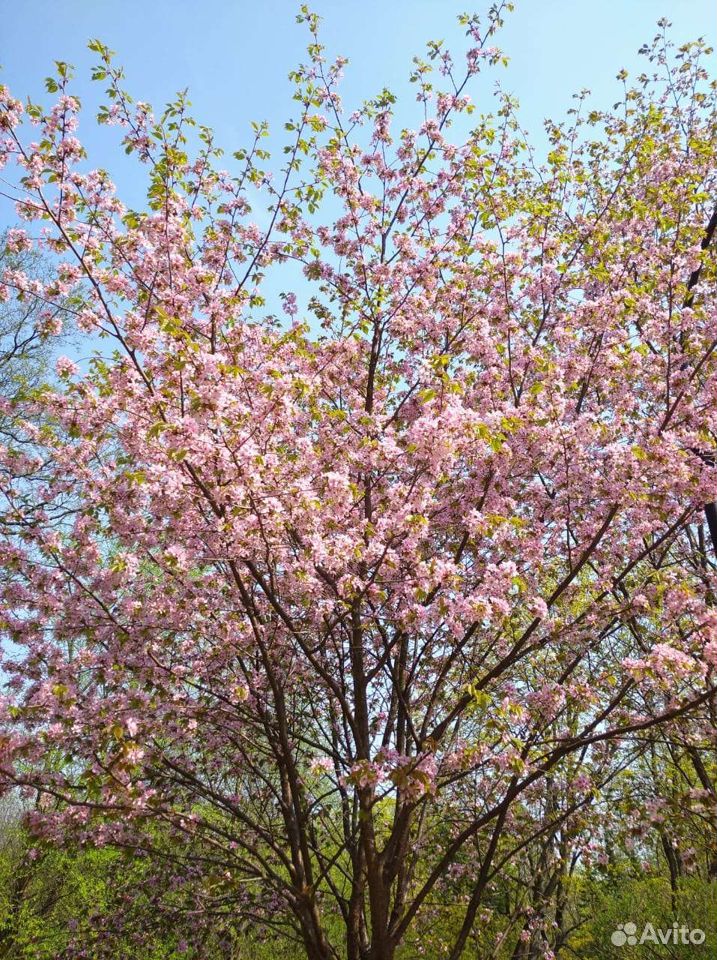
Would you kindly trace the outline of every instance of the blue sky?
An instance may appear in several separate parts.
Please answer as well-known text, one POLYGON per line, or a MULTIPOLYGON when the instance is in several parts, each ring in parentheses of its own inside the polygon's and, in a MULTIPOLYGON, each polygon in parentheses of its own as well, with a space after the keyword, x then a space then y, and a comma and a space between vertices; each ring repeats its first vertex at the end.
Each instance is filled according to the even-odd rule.
MULTIPOLYGON (((89 80, 96 56, 87 50, 87 41, 97 37, 113 49, 126 72, 126 88, 137 98, 161 107, 178 89, 189 87, 195 118, 215 129, 217 144, 225 148, 230 169, 232 152, 251 143, 250 121, 267 119, 279 139, 269 141, 277 167, 282 160, 283 123, 293 115, 292 86, 286 75, 305 56, 306 28, 295 23, 298 0, 0 0, 0 78, 19 98, 46 99, 44 80, 59 59, 76 65, 74 90, 86 108, 79 134, 88 151, 88 166, 107 168, 117 184, 119 196, 130 208, 143 208, 147 170, 119 149, 117 128, 98 128, 92 118, 103 98, 103 86, 89 80)), ((655 35, 657 19, 669 15, 677 42, 702 36, 717 46, 717 20, 713 0, 518 0, 497 42, 510 58, 509 69, 489 72, 489 79, 469 90, 480 112, 490 112, 495 78, 520 99, 522 121, 537 145, 541 145, 543 118, 561 119, 571 104, 571 94, 586 87, 592 91, 596 106, 609 108, 622 92, 614 76, 623 66, 633 73, 645 69, 637 49, 655 35)), ((315 0, 309 5, 323 17, 322 32, 328 55, 349 57, 342 92, 348 113, 386 86, 400 97, 395 111, 401 125, 415 128, 420 122, 414 87, 407 82, 413 55, 424 53, 426 40, 443 38, 456 52, 463 49, 464 37, 456 16, 465 10, 486 11, 490 0, 315 0)), ((302 298, 303 278, 285 268, 279 277, 268 277, 263 289, 269 312, 279 312, 279 290, 292 288, 302 298)), ((0 201, 0 225, 15 222, 13 205, 0 201)))
MULTIPOLYGON (((299 3, 291 0, 23 0, 0 0, 0 78, 18 97, 43 97, 43 79, 51 72, 55 58, 69 61, 78 68, 74 90, 93 108, 103 91, 88 79, 94 56, 86 50, 87 40, 97 36, 117 52, 117 60, 126 67, 128 89, 138 98, 161 106, 177 89, 188 86, 196 117, 216 130, 218 143, 230 153, 249 142, 249 121, 266 118, 277 131, 293 111, 287 71, 301 59, 306 36, 294 17, 299 3)), ((584 86, 592 89, 597 105, 608 106, 620 95, 615 73, 622 67, 641 70, 638 47, 653 36, 657 19, 669 15, 678 41, 700 35, 714 43, 717 37, 714 0, 518 0, 498 43, 512 59, 507 71, 499 71, 503 85, 521 99, 523 123, 539 138, 544 116, 561 117, 570 105, 571 94, 584 86)), ((401 121, 411 126, 414 90, 406 81, 413 54, 422 53, 427 38, 443 38, 460 48, 463 34, 455 19, 464 9, 486 9, 488 0, 483 0, 400 0, 317 0, 311 5, 323 18, 323 34, 330 53, 350 57, 342 93, 348 109, 387 85, 402 98, 398 111, 401 121)), ((132 205, 140 200, 137 167, 120 157, 114 131, 97 131, 85 120, 80 133, 90 151, 90 165, 107 167, 118 181, 121 196, 132 205)), ((479 109, 490 109, 490 85, 473 90, 479 109)))
MULTIPOLYGON (((90 81, 91 66, 97 58, 86 49, 89 39, 98 38, 115 50, 126 71, 126 86, 135 97, 162 106, 179 89, 189 87, 195 118, 212 127, 228 155, 251 142, 250 121, 267 119, 278 133, 293 111, 288 73, 303 57, 307 31, 295 23, 298 0, 0 0, 0 79, 19 98, 44 99, 44 81, 57 58, 74 64, 77 70, 73 92, 81 96, 91 118, 103 97, 102 87, 90 81)), ((614 74, 624 67, 634 74, 644 69, 637 49, 655 35, 657 19, 669 15, 677 43, 700 36, 717 46, 717 15, 713 0, 518 0, 497 42, 510 57, 509 69, 497 72, 504 87, 520 99, 523 124, 540 143, 543 118, 562 119, 575 91, 589 87, 597 107, 608 108, 622 93, 614 74)), ((464 37, 455 20, 465 9, 486 10, 488 0, 308 0, 323 19, 323 37, 329 54, 349 57, 342 92, 348 112, 387 85, 400 97, 396 112, 402 125, 414 126, 415 90, 407 81, 413 55, 423 53, 426 40, 444 38, 448 45, 462 50, 464 37)), ((86 115, 79 131, 91 166, 108 168, 118 185, 120 198, 130 207, 142 206, 146 169, 117 149, 118 131, 95 126, 86 115)), ((268 308, 278 312, 278 291, 293 283, 302 287, 298 277, 282 276, 279 287, 270 279, 268 308)), ((480 112, 491 110, 491 84, 478 85, 470 91, 480 112)), ((67 352, 82 362, 99 344, 87 336, 67 352)), ((15 221, 13 205, 0 201, 0 225, 15 221)))

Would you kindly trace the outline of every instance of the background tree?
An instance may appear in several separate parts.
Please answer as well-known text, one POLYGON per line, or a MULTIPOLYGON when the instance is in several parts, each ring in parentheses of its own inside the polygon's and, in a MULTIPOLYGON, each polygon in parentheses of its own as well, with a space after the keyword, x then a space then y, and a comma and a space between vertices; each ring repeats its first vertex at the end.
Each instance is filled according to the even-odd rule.
POLYGON ((0 312, 0 395, 4 401, 0 429, 6 441, 19 438, 13 434, 13 404, 21 394, 37 388, 48 375, 53 352, 71 333, 72 327, 68 320, 71 314, 66 303, 54 301, 43 303, 37 292, 52 283, 53 267, 47 255, 38 253, 27 240, 22 232, 12 228, 0 235, 0 268, 4 281, 1 291, 0 312), (23 278, 24 286, 20 288, 12 287, 13 276, 23 278))

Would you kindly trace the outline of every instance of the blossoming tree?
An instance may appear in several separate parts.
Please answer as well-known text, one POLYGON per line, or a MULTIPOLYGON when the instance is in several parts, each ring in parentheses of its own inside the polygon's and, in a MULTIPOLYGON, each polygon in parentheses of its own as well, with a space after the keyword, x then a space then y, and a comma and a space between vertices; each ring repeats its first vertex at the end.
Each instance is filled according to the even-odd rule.
MULTIPOLYGON (((435 949, 455 960, 490 917, 485 908, 495 879, 528 848, 544 851, 569 834, 578 845, 588 820, 605 816, 606 791, 648 731, 673 725, 700 740, 714 708, 717 629, 711 548, 703 510, 714 498, 713 415, 717 398, 714 285, 715 102, 697 43, 674 51, 662 33, 646 51, 647 69, 610 114, 590 109, 582 94, 566 124, 548 124, 549 153, 541 162, 520 129, 513 100, 500 94, 496 115, 472 113, 468 83, 502 58, 490 44, 503 14, 499 5, 484 23, 464 17, 469 49, 463 67, 437 42, 412 75, 425 116, 419 130, 396 130, 388 91, 347 117, 336 89, 343 63, 326 61, 313 13, 301 13, 312 34, 308 64, 294 72, 297 109, 281 173, 269 176, 260 125, 252 148, 235 154, 239 174, 224 172, 210 131, 193 123, 183 96, 156 118, 147 104, 133 102, 106 47, 93 43, 111 101, 99 114, 148 170, 148 206, 137 212, 122 205, 106 172, 89 168, 76 131, 81 110, 64 63, 47 85, 57 100, 50 110, 0 94, 3 162, 16 171, 14 250, 38 248, 55 256, 56 275, 45 284, 5 270, 2 290, 46 304, 50 337, 60 302, 87 336, 88 363, 58 359, 60 386, 38 390, 25 402, 25 443, 4 446, 0 463, 5 696, 2 702, 2 778, 36 801, 28 819, 41 837, 118 846, 148 858, 197 926, 227 913, 274 936, 296 937, 310 959, 391 960, 404 943, 418 955, 432 936, 436 896, 449 903, 453 922, 435 949), (472 115, 473 130, 454 144, 450 124, 472 115)), ((518 919, 524 942, 538 933, 518 919)))

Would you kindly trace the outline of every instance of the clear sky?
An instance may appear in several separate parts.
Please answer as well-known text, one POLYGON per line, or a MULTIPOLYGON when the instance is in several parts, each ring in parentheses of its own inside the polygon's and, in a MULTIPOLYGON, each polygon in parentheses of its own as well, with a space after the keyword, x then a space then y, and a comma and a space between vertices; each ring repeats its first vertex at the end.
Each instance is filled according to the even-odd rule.
MULTIPOLYGON (((19 97, 42 97, 44 77, 51 72, 54 59, 68 60, 78 68, 74 91, 94 107, 102 91, 88 79, 94 56, 86 50, 87 40, 96 36, 117 52, 117 60, 125 66, 129 91, 159 107, 179 89, 188 86, 196 118, 215 129, 218 143, 230 153, 249 142, 248 121, 267 118, 278 131, 292 112, 291 87, 286 74, 302 57, 306 29, 294 23, 299 2, 287 0, 0 0, 0 78, 19 97)), ((559 119, 570 105, 571 94, 584 86, 592 90, 598 105, 609 106, 620 92, 614 76, 619 69, 641 70, 637 49, 654 35, 656 20, 669 15, 678 41, 703 35, 713 44, 717 38, 717 14, 713 0, 518 0, 498 43, 512 59, 508 70, 499 72, 503 85, 521 99, 523 123, 539 137, 545 115, 559 119)), ((464 9, 486 10, 487 0, 317 0, 309 5, 321 15, 328 52, 349 57, 343 92, 348 111, 386 85, 404 98, 399 117, 413 108, 414 89, 406 82, 413 55, 422 53, 425 40, 443 38, 461 48, 462 32, 455 19, 464 9)), ((137 166, 118 159, 115 132, 94 130, 84 121, 80 134, 90 151, 90 165, 107 167, 118 181, 121 196, 132 205, 139 200, 137 166)), ((473 91, 479 108, 490 109, 490 86, 473 91)))

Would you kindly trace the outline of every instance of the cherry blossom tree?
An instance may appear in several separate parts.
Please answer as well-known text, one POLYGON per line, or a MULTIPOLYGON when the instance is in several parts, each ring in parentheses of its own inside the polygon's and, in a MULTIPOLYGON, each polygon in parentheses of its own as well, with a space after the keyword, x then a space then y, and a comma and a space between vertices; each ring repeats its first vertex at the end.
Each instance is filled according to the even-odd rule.
MULTIPOLYGON (((182 95, 159 115, 130 97, 109 50, 97 41, 95 78, 110 85, 99 122, 118 127, 124 148, 148 171, 148 207, 137 212, 122 204, 107 173, 90 167, 77 133, 81 108, 65 63, 48 83, 54 106, 24 105, 1 87, 0 147, 20 221, 12 244, 52 254, 57 267, 47 284, 6 269, 1 288, 70 314, 85 337, 90 360, 57 359, 59 384, 23 398, 24 444, 4 446, 0 460, 4 674, 0 768, 4 783, 34 802, 26 819, 45 841, 113 845, 153 864, 146 876, 189 921, 181 950, 199 949, 207 924, 227 916, 271 938, 296 939, 309 959, 390 960, 402 950, 457 959, 491 922, 490 896, 497 880, 532 850, 547 878, 565 842, 578 859, 600 855, 589 827, 609 813, 611 785, 656 730, 707 730, 714 717, 717 652, 714 562, 704 510, 714 500, 715 318, 715 90, 703 67, 704 43, 672 48, 663 23, 644 66, 613 111, 594 110, 583 92, 565 122, 547 124, 547 156, 529 144, 512 98, 499 92, 494 113, 475 111, 468 92, 476 75, 501 64, 494 40, 506 5, 464 19, 468 52, 460 62, 436 41, 411 74, 423 116, 416 130, 398 129, 387 90, 348 116, 337 91, 344 62, 327 60, 313 13, 301 12, 311 35, 307 64, 294 71, 296 109, 281 168, 271 172, 263 124, 227 173, 210 130, 196 124, 182 95), (441 926, 437 903, 449 904, 451 923, 441 926)), ((528 910, 503 934, 552 950, 528 910)))

